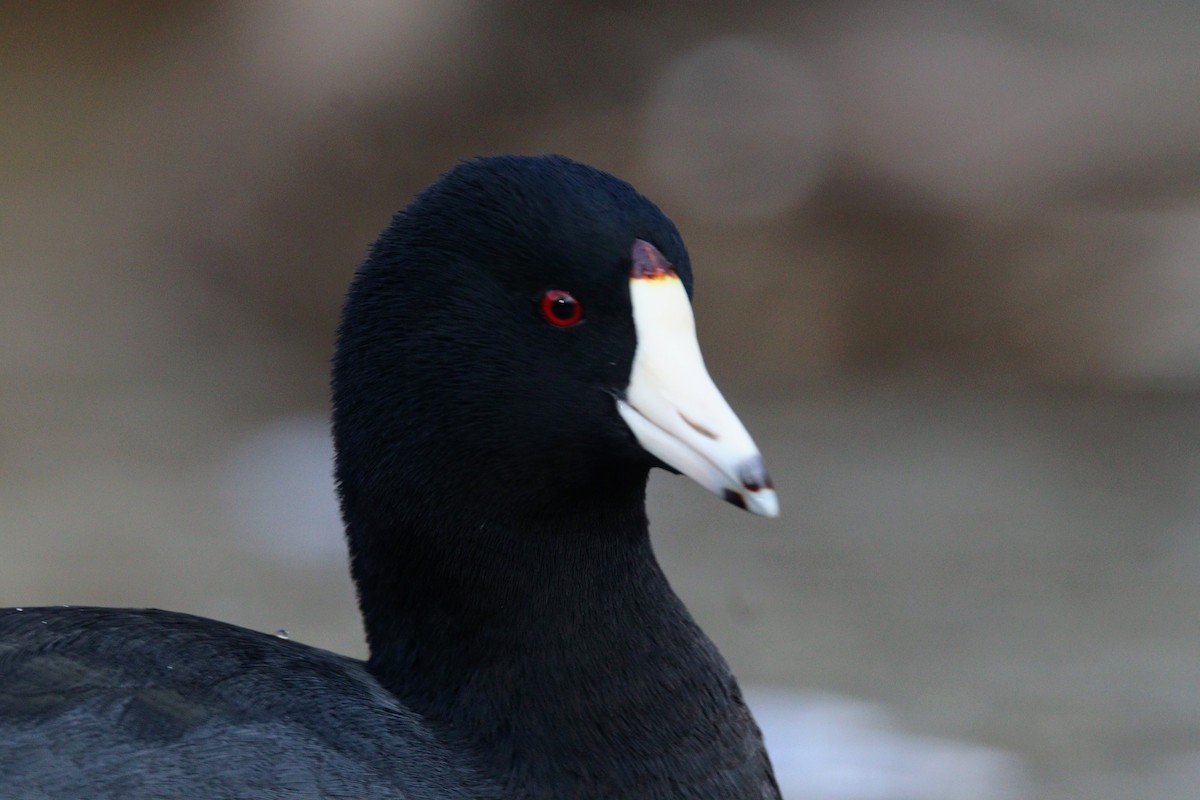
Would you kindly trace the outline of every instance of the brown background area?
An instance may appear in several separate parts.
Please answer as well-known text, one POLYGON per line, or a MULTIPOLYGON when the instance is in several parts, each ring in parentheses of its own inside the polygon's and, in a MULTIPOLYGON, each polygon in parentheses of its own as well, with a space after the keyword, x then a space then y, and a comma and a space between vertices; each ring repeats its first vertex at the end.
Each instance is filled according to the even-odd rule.
POLYGON ((342 289, 369 242, 410 195, 460 158, 490 152, 562 152, 622 175, 658 201, 683 230, 697 268, 699 331, 712 372, 765 450, 785 508, 778 523, 747 518, 666 475, 654 480, 652 509, 659 551, 676 584, 745 681, 862 697, 919 734, 970 741, 1011 755, 1025 783, 994 781, 989 795, 921 793, 920 797, 1179 798, 1200 786, 1200 124, 1200 12, 1186 4, 1011 2, 929 3, 425 3, 7 4, 0 17, 0 603, 152 605, 214 616, 351 653, 362 648, 321 459, 327 361, 342 289))

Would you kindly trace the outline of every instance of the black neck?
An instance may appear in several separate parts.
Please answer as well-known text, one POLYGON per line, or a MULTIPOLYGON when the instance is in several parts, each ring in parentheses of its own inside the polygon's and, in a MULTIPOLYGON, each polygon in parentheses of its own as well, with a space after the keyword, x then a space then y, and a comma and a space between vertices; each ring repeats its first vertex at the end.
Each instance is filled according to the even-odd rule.
POLYGON ((355 570, 370 644, 370 668, 379 680, 447 737, 480 754, 482 769, 514 777, 513 796, 530 796, 528 787, 553 787, 552 797, 672 797, 676 796, 771 797, 759 787, 772 785, 756 731, 725 663, 670 588, 651 550, 644 507, 643 475, 620 492, 604 491, 604 501, 580 502, 574 511, 523 515, 521 520, 496 521, 493 505, 467 500, 439 508, 436 495, 419 507, 407 507, 402 519, 385 529, 351 528, 355 570))

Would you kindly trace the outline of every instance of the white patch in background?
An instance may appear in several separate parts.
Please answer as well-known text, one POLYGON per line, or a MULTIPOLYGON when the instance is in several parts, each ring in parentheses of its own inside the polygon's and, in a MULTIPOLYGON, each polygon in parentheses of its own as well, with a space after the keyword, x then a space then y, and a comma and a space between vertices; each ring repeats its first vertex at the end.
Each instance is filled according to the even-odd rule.
POLYGON ((1025 214, 1039 205, 1093 192, 1095 175, 1143 172, 1154 154, 1170 160, 1193 149, 1200 108, 1194 99, 1200 82, 1195 56, 1196 3, 1157 4, 1156 13, 1133 13, 1131 3, 1007 3, 1005 13, 971 4, 915 3, 844 4, 855 11, 826 26, 825 41, 811 49, 811 62, 829 92, 831 112, 837 122, 839 159, 878 182, 904 187, 908 194, 961 206, 1011 208, 1025 214))
POLYGON ((761 42, 737 38, 723 38, 711 42, 676 61, 658 83, 645 102, 641 157, 671 200, 707 218, 719 221, 751 220, 784 212, 805 200, 825 175, 829 157, 830 123, 826 105, 809 70, 794 55, 761 42))
POLYGON ((901 730, 882 707, 861 701, 831 695, 774 688, 753 688, 746 691, 747 700, 763 732, 784 800, 1024 800, 1029 797, 1030 780, 1026 766, 1014 754, 965 742, 918 735, 901 730))
POLYGON ((244 530, 247 539, 281 564, 318 567, 334 562, 344 562, 347 557, 342 524, 333 484, 333 450, 328 421, 324 416, 281 418, 260 428, 236 445, 221 466, 221 503, 234 524, 244 530))

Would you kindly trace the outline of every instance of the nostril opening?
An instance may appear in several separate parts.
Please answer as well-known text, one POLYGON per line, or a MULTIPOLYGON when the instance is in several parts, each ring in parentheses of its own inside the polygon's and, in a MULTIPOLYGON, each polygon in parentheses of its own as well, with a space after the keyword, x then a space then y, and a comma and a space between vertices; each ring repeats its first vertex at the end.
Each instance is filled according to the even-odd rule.
POLYGON ((689 426, 696 431, 707 438, 715 441, 718 440, 718 436, 710 430, 688 418, 688 417, 681 412, 678 414, 682 420, 689 426))

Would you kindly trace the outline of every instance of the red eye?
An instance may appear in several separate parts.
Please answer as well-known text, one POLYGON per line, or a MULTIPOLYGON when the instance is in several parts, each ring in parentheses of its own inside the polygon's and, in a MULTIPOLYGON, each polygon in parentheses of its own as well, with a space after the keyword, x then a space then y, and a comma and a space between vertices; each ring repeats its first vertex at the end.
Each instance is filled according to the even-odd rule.
POLYGON ((549 290, 542 297, 540 301, 540 309, 544 317, 551 323, 557 326, 564 327, 573 325, 581 320, 583 313, 582 305, 568 292, 561 290, 549 290))

